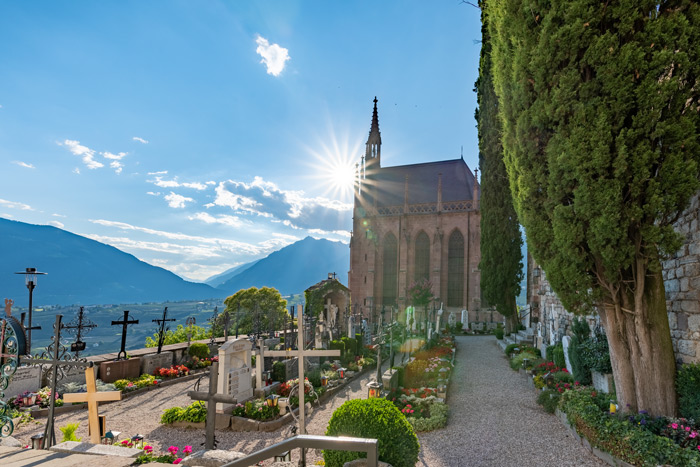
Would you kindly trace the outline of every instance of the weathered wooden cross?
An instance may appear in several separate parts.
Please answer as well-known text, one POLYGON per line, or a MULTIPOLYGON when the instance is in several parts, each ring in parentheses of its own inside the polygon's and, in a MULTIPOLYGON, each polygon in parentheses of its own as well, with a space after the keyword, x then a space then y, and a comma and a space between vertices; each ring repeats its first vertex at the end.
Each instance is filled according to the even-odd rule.
POLYGON ((85 371, 87 389, 87 393, 67 393, 63 395, 64 402, 88 402, 88 420, 90 436, 90 442, 94 444, 101 444, 99 425, 98 404, 101 401, 116 401, 121 400, 121 391, 115 391, 97 392, 96 385, 96 379, 94 367, 87 367, 85 371))
POLYGON ((97 327, 97 325, 84 315, 84 308, 82 305, 75 319, 69 325, 64 325, 64 329, 68 330, 69 333, 76 335, 76 341, 71 344, 71 351, 74 352, 76 357, 78 357, 81 351, 85 350, 86 346, 85 342, 80 339, 86 334, 93 329, 97 327))
POLYGON ((219 362, 215 362, 211 365, 209 387, 208 392, 194 391, 189 391, 187 394, 192 400, 207 401, 207 416, 205 426, 206 433, 205 442, 205 449, 210 450, 215 449, 216 442, 215 438, 216 416, 216 407, 217 403, 235 404, 237 399, 229 395, 217 394, 219 362))
POLYGON ((304 350, 303 315, 303 308, 299 306, 298 317, 298 350, 270 351, 264 352, 264 355, 270 357, 298 357, 299 385, 298 391, 299 403, 299 429, 297 434, 301 435, 305 434, 305 413, 304 390, 305 381, 304 372, 304 357, 340 356, 340 350, 304 350))
POLYGON ((20 359, 20 362, 25 364, 50 368, 51 380, 51 392, 47 422, 44 433, 44 449, 48 449, 56 443, 54 427, 54 420, 55 396, 59 377, 59 373, 63 374, 63 369, 73 367, 84 368, 93 366, 93 362, 89 362, 85 360, 69 359, 66 348, 60 343, 62 324, 62 315, 57 314, 54 326, 54 335, 52 338, 52 342, 42 354, 37 357, 25 357, 20 359))
POLYGON ((166 319, 168 307, 165 307, 162 318, 160 319, 155 319, 151 321, 157 323, 158 323, 160 327, 158 335, 158 345, 157 354, 160 354, 161 352, 164 341, 166 328, 165 327, 165 322, 173 322, 177 320, 173 318, 169 319, 166 319))
POLYGON ((120 321, 112 321, 111 324, 112 326, 117 325, 122 325, 122 332, 121 347, 120 351, 117 356, 117 360, 126 359, 126 353, 125 349, 127 328, 128 324, 138 324, 139 320, 128 320, 129 310, 124 310, 124 318, 120 321))

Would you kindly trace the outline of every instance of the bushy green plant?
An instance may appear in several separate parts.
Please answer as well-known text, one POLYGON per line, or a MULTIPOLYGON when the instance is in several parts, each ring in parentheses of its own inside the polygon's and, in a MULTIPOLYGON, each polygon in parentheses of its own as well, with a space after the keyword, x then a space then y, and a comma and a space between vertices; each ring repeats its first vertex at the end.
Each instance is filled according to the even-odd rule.
POLYGON ((556 346, 555 345, 551 345, 546 347, 545 355, 545 359, 550 362, 554 362, 554 350, 556 346))
POLYGON ((183 410, 182 415, 181 421, 197 423, 205 422, 207 413, 206 406, 203 402, 194 402, 183 410))
POLYGON ((532 364, 538 357, 537 355, 528 350, 529 351, 524 351, 520 353, 510 360, 510 365, 512 369, 517 371, 522 368, 524 360, 527 359, 530 361, 528 365, 529 368, 532 368, 532 364))
POLYGON ((463 323, 461 322, 457 322, 455 325, 455 332, 460 333, 462 332, 463 328, 463 323))
POLYGON ((160 424, 170 424, 180 420, 184 411, 182 407, 173 407, 165 410, 161 417, 160 424))
POLYGON ((510 356, 511 352, 512 354, 516 348, 520 349, 520 344, 514 343, 512 344, 508 344, 505 349, 504 351, 507 356, 510 356))
POLYGON ((585 357, 582 350, 582 344, 588 340, 590 335, 590 329, 587 321, 583 318, 574 318, 572 322, 572 335, 568 351, 569 359, 574 376, 581 384, 590 385, 592 380, 590 369, 587 364, 585 357))
POLYGON ((272 377, 273 381, 281 382, 285 382, 287 380, 286 375, 286 367, 285 363, 280 361, 275 361, 272 366, 272 377))
POLYGON ((612 373, 612 368, 611 364, 607 339, 604 333, 600 332, 596 332, 593 336, 581 344, 581 350, 582 356, 587 366, 592 370, 601 373, 612 373))
POLYGON ((564 352, 562 344, 557 344, 553 350, 553 361, 555 365, 561 368, 566 368, 566 363, 564 355, 564 352))
POLYGON ((496 328, 494 332, 495 335, 498 340, 502 340, 504 336, 504 330, 501 328, 496 328))
POLYGON ((257 399, 250 401, 245 402, 245 417, 248 418, 260 421, 265 421, 275 419, 279 414, 279 407, 269 407, 264 399, 257 399))
POLYGON ((204 343, 197 343, 195 342, 190 345, 188 349, 188 355, 202 359, 209 357, 210 351, 208 345, 204 343))
POLYGON ((692 419, 696 421, 700 421, 700 363, 684 364, 677 373, 676 385, 678 397, 679 408, 679 412, 682 417, 692 419))
POLYGON ((358 342, 357 340, 353 338, 343 337, 342 340, 345 344, 346 352, 349 356, 353 357, 358 354, 358 350, 357 348, 358 342))
POLYGON ((346 343, 341 340, 331 340, 329 344, 329 349, 332 350, 339 350, 341 355, 342 356, 345 352, 345 344, 346 343))
POLYGON ((321 387, 321 371, 318 369, 317 369, 307 372, 307 379, 313 386, 314 387, 321 387))
POLYGON ((546 389, 539 393, 537 399, 537 403, 541 405, 547 413, 554 413, 559 403, 561 395, 557 390, 553 389, 546 389))
POLYGON ((81 441, 82 438, 76 438, 75 433, 79 427, 79 423, 71 423, 59 428, 63 435, 61 442, 72 441, 81 441))
POLYGON ((433 402, 430 406, 430 417, 426 418, 421 418, 407 417, 407 419, 413 428, 415 432, 420 432, 431 431, 445 427, 447 423, 448 406, 444 403, 438 402, 433 402))
MULTIPOLYGON (((187 333, 188 327, 178 324, 176 330, 169 330, 165 332, 163 345, 167 345, 185 342, 188 341, 187 333)), ((207 338, 211 335, 208 330, 199 326, 193 325, 191 328, 192 335, 190 340, 202 340, 207 338)), ((157 347, 159 335, 158 333, 154 333, 153 337, 146 337, 145 347, 157 347)))
MULTIPOLYGON (((326 432, 326 436, 349 436, 378 439, 378 448, 379 460, 386 462, 395 467, 413 467, 418 460, 418 454, 420 447, 417 437, 412 427, 403 414, 388 400, 376 398, 370 399, 356 399, 347 401, 334 412, 331 418, 326 432)), ((323 454, 326 467, 342 467, 345 463, 365 456, 357 452, 324 450, 323 454)))

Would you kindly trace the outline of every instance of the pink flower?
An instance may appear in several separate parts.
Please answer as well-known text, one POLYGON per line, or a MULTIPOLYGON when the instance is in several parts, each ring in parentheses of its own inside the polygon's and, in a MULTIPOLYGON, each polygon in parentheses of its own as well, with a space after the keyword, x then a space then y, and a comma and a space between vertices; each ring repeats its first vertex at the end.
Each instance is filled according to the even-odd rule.
POLYGON ((178 458, 174 460, 173 463, 174 464, 178 464, 184 459, 180 458, 178 458))
POLYGON ((691 438, 695 438, 698 434, 698 433, 694 431, 690 433, 689 437, 691 438))
POLYGON ((173 455, 175 455, 178 451, 178 447, 174 446, 170 446, 168 449, 169 452, 173 455))
POLYGON ((691 428, 689 427, 685 427, 685 431, 690 432, 691 428))
POLYGON ((676 423, 672 423, 671 426, 673 429, 677 429, 678 428, 678 424, 676 423))
POLYGON ((151 453, 153 449, 153 447, 149 445, 145 445, 143 449, 146 453, 151 453))
POLYGON ((192 453, 192 446, 187 445, 187 446, 184 447, 183 451, 186 455, 190 455, 188 454, 192 453))

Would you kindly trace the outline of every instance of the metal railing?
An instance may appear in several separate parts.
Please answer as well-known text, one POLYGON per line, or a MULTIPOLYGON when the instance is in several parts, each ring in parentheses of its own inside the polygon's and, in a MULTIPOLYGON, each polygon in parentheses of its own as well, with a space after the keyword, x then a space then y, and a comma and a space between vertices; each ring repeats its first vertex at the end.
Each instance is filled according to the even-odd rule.
POLYGON ((307 449, 325 449, 345 451, 355 451, 367 453, 367 467, 378 467, 378 439, 371 439, 348 437, 337 437, 314 435, 298 435, 249 455, 226 464, 222 467, 245 467, 254 465, 259 462, 280 455, 289 450, 298 448, 307 449))

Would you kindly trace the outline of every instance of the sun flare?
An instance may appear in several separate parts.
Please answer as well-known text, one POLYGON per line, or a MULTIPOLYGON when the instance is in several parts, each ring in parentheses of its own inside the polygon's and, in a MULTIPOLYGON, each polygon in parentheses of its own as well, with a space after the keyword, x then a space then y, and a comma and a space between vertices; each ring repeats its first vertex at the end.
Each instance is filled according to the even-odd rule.
POLYGON ((347 141, 340 143, 334 133, 330 137, 330 144, 326 142, 320 142, 316 148, 308 150, 313 156, 313 181, 323 188, 324 194, 342 202, 350 202, 353 197, 353 189, 356 173, 356 164, 359 160, 360 146, 359 141, 352 144, 347 141))

